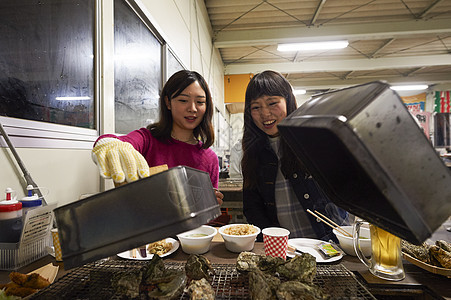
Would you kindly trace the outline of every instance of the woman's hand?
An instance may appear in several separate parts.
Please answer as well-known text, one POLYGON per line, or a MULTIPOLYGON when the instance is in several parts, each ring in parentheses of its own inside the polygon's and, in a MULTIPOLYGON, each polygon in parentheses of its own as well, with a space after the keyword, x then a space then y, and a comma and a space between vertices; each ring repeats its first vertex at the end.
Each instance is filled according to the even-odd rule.
POLYGON ((221 205, 222 205, 224 196, 218 189, 214 188, 215 195, 217 199, 218 204, 221 205))
POLYGON ((124 142, 114 138, 102 138, 97 142, 92 151, 92 158, 99 168, 101 176, 105 178, 112 178, 116 185, 125 182, 131 182, 150 176, 149 167, 145 159, 130 143, 124 142))

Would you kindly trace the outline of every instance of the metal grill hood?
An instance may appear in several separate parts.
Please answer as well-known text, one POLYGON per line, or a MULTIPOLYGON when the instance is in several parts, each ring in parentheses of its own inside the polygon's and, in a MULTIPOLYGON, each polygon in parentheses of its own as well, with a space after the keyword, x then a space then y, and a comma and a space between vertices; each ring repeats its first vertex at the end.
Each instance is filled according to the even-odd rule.
POLYGON ((366 84, 314 96, 286 118, 279 126, 280 134, 289 144, 327 194, 336 205, 396 235, 417 245, 427 239, 451 215, 451 174, 442 161, 397 94, 384 82, 373 82, 366 84))
POLYGON ((54 211, 57 222, 65 270, 75 267, 159 240, 196 228, 219 216, 220 211, 208 173, 184 166, 178 166, 157 174, 57 208, 54 211))

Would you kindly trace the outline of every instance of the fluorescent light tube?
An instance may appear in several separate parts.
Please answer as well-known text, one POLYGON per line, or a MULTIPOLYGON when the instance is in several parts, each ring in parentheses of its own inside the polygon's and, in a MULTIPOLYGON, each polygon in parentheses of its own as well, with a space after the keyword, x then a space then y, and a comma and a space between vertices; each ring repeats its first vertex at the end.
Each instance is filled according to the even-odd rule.
POLYGON ((302 95, 306 94, 306 90, 302 89, 294 89, 293 92, 294 95, 302 95))
POLYGON ((54 99, 63 101, 72 100, 90 100, 91 98, 87 96, 82 96, 78 97, 72 96, 73 97, 67 96, 69 97, 57 97, 54 99))
POLYGON ((391 86, 392 91, 393 90, 400 91, 419 90, 424 90, 428 88, 428 85, 400 85, 398 86, 391 86))
POLYGON ((347 47, 349 43, 347 42, 349 41, 326 41, 324 42, 317 42, 301 43, 279 44, 277 50, 280 51, 302 51, 321 50, 342 49, 347 47))

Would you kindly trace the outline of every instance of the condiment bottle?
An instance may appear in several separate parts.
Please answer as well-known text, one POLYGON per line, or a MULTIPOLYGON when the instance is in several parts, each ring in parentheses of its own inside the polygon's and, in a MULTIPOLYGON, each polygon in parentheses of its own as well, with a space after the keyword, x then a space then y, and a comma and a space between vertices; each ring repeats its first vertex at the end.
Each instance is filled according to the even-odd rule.
MULTIPOLYGON (((22 229, 23 225, 22 218, 22 203, 14 199, 15 200, 6 200, 0 201, 0 242, 9 243, 14 243, 19 242, 22 229)), ((11 199, 11 190, 7 188, 6 195, 6 199, 11 199)))
POLYGON ((28 184, 27 189, 27 196, 21 199, 20 201, 22 204, 23 214, 24 218, 26 214, 29 210, 42 206, 42 199, 38 197, 38 195, 36 194, 32 195, 33 190, 33 186, 28 184))

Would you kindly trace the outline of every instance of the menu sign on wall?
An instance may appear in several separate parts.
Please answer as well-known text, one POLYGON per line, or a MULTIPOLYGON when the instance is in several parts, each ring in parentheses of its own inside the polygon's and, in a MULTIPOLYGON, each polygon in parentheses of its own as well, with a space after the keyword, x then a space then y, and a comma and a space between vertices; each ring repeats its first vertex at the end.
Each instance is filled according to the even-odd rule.
POLYGON ((430 136, 430 120, 431 112, 425 112, 426 93, 422 93, 417 95, 407 96, 402 96, 401 98, 405 104, 409 111, 417 120, 420 126, 422 127, 425 134, 429 140, 430 136))

